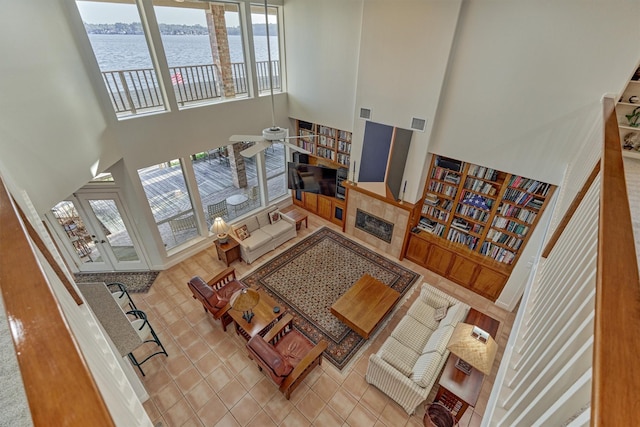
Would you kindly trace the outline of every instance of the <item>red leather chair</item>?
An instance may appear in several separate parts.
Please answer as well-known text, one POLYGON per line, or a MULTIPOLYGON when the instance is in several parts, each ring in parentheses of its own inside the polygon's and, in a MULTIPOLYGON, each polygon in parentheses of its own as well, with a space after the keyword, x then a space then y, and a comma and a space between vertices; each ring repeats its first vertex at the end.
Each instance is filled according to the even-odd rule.
POLYGON ((236 279, 234 268, 227 268, 207 282, 198 276, 194 276, 187 284, 193 295, 193 298, 199 300, 202 304, 205 311, 209 311, 216 320, 220 320, 224 331, 226 331, 226 326, 230 324, 232 320, 227 311, 230 309, 229 301, 231 297, 236 291, 247 287, 236 279))
POLYGON ((270 330, 264 336, 258 335, 253 336, 246 345, 251 359, 255 360, 260 370, 266 372, 279 387, 280 391, 289 399, 291 394, 310 372, 318 365, 322 364, 322 353, 327 347, 327 343, 324 339, 315 345, 293 327, 292 323, 293 317, 288 313, 270 330))

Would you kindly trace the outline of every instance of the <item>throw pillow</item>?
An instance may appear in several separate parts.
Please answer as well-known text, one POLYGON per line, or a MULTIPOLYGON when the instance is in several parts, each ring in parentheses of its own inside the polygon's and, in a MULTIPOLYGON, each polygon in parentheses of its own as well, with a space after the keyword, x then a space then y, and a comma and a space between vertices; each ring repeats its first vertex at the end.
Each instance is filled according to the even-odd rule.
POLYGON ((435 310, 434 316, 434 320, 439 321, 446 317, 447 311, 447 307, 440 307, 435 310))
POLYGON ((242 226, 234 230, 238 239, 242 241, 250 237, 250 234, 248 230, 246 225, 242 225, 242 226))
POLYGON ((275 210, 271 212, 269 212, 269 220, 271 224, 273 224, 277 222, 281 219, 281 215, 279 211, 280 210, 275 210))

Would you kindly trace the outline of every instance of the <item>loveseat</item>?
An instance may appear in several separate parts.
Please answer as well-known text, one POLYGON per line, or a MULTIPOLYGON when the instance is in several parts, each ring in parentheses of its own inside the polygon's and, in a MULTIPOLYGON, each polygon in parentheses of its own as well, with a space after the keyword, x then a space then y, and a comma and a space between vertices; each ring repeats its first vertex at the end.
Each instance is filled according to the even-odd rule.
POLYGON ((296 237, 296 229, 295 222, 275 209, 271 208, 249 217, 242 220, 232 226, 233 237, 239 242, 241 250, 241 258, 249 265, 258 258, 276 248, 285 242, 296 237))
POLYGON ((456 325, 466 317, 469 306, 433 287, 424 283, 418 296, 405 315, 378 351, 370 356, 365 381, 375 386, 399 404, 409 415, 413 414, 417 406, 427 398, 449 355, 449 351, 446 347, 456 325))

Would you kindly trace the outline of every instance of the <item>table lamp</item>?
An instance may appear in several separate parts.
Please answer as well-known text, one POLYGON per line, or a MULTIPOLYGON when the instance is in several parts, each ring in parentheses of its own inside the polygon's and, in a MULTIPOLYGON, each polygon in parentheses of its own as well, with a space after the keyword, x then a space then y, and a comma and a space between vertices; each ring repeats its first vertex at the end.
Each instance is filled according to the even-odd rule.
POLYGON ((218 239, 220 243, 227 243, 228 239, 228 227, 224 220, 220 217, 216 217, 213 224, 210 229, 210 231, 216 234, 218 239))
POLYGON ((230 304, 232 309, 243 312, 243 319, 250 323, 254 315, 252 308, 256 306, 260 299, 260 294, 255 289, 249 288, 245 288, 235 292, 230 299, 230 304))
POLYGON ((447 346, 451 353, 459 357, 459 359, 455 366, 467 375, 471 375, 471 367, 475 368, 484 374, 489 375, 491 370, 497 349, 497 345, 495 341, 488 333, 477 326, 460 322, 456 326, 447 346))

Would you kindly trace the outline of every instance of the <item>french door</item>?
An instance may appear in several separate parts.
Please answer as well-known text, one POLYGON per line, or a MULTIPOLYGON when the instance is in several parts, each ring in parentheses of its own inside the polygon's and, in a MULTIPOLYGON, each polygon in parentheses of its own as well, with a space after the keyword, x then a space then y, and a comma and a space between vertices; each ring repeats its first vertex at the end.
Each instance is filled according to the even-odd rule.
POLYGON ((148 265, 144 258, 142 250, 123 205, 116 192, 78 192, 73 196, 57 204, 52 210, 54 226, 58 235, 63 242, 67 253, 79 270, 83 272, 148 270, 148 265))

